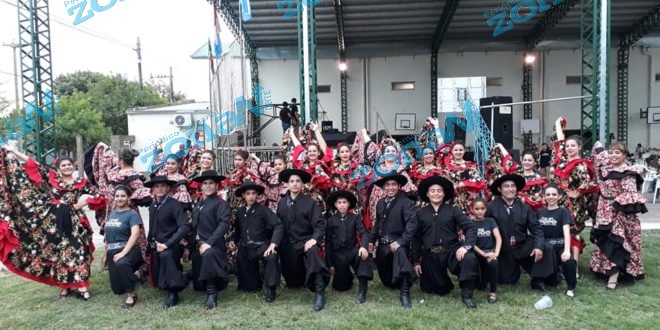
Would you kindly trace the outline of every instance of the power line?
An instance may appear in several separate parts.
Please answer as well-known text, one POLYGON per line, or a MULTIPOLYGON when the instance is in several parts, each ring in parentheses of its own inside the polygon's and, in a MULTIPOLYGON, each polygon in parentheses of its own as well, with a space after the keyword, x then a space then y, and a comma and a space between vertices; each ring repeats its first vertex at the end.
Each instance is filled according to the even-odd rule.
POLYGON ((2 74, 6 74, 7 75, 21 77, 17 75, 16 75, 13 73, 0 70, 1 75, 2 74))
MULTIPOLYGON (((77 31, 91 36, 105 41, 117 44, 123 47, 129 48, 129 49, 133 50, 133 46, 122 42, 122 41, 115 39, 111 37, 89 29, 76 27, 71 25, 66 22, 61 18, 55 15, 49 15, 54 22, 77 31)), ((0 0, 0 2, 10 5, 17 8, 19 7, 17 5, 6 0, 0 0)))

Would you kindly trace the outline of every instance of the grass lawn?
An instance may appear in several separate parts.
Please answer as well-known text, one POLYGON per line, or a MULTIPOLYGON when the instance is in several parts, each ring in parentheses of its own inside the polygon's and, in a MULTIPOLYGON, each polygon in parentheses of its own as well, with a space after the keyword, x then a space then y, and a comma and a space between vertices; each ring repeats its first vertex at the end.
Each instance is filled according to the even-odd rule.
POLYGON ((414 302, 412 311, 403 310, 399 305, 398 292, 385 289, 378 279, 372 282, 366 305, 357 305, 354 301, 357 288, 343 294, 329 290, 326 309, 317 313, 312 310, 313 294, 307 291, 280 289, 278 299, 272 304, 264 303, 263 294, 246 294, 237 292, 235 280, 220 295, 219 307, 211 312, 202 308, 204 294, 185 289, 180 305, 168 310, 161 308, 164 293, 145 287, 140 288, 138 305, 129 311, 119 308, 124 298, 111 293, 106 272, 100 272, 98 261, 92 279, 92 299, 89 303, 75 298, 54 300, 58 290, 14 276, 0 277, 0 329, 83 328, 175 328, 339 328, 348 329, 415 328, 422 329, 437 328, 542 329, 559 328, 660 329, 660 231, 647 231, 644 236, 644 259, 647 279, 634 285, 620 284, 616 291, 605 291, 605 282, 593 278, 587 269, 590 250, 581 259, 581 271, 588 276, 578 282, 576 299, 563 297, 564 283, 552 291, 554 308, 538 312, 532 306, 542 295, 529 289, 529 278, 525 275, 517 286, 503 286, 499 292, 499 302, 494 305, 486 304, 486 292, 477 292, 475 298, 479 305, 478 311, 467 311, 460 300, 458 287, 445 298, 422 293, 416 283, 411 293, 414 302))

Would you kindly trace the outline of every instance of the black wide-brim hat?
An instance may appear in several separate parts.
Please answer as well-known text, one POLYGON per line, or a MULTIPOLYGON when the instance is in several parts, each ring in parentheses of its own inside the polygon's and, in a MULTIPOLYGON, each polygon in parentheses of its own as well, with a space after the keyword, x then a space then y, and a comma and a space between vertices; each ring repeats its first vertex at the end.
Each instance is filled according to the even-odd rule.
POLYGON ((401 174, 395 174, 387 176, 386 176, 374 182, 375 185, 381 188, 385 185, 385 183, 389 181, 394 180, 402 187, 408 183, 408 181, 407 177, 401 174))
POLYGON ((344 190, 341 190, 331 193, 327 199, 327 206, 333 209, 335 208, 335 203, 339 198, 343 198, 349 201, 349 209, 352 209, 356 207, 357 203, 357 199, 354 194, 348 191, 344 190))
POLYGON ((518 192, 522 191, 526 184, 526 180, 521 176, 517 174, 507 174, 496 179, 493 183, 490 188, 493 195, 497 196, 501 196, 501 192, 499 190, 500 186, 506 181, 513 181, 515 184, 518 192))
POLYGON ((201 175, 193 179, 194 182, 198 182, 200 183, 206 180, 212 180, 218 183, 225 180, 227 178, 224 176, 220 175, 214 170, 208 170, 203 172, 202 171, 201 175))
POLYGON ((173 180, 169 180, 166 176, 162 175, 158 175, 153 177, 152 177, 150 181, 146 182, 144 185, 149 188, 152 188, 155 184, 160 183, 164 183, 170 186, 174 186, 177 182, 173 180))
POLYGON ((420 199, 425 202, 431 202, 427 194, 431 186, 436 185, 440 185, 443 189, 445 196, 443 202, 451 201, 454 197, 455 193, 455 189, 453 183, 445 177, 435 175, 425 179, 420 182, 418 190, 418 194, 420 199))
POLYGON ((300 177, 304 184, 305 183, 309 183, 311 180, 311 174, 303 170, 297 169, 285 169, 279 173, 279 180, 282 182, 288 182, 290 177, 293 175, 296 175, 300 177))
POLYGON ((259 194, 263 194, 265 190, 266 189, 262 186, 254 182, 250 181, 245 181, 235 192, 236 196, 242 196, 244 192, 248 191, 249 190, 254 190, 259 194))

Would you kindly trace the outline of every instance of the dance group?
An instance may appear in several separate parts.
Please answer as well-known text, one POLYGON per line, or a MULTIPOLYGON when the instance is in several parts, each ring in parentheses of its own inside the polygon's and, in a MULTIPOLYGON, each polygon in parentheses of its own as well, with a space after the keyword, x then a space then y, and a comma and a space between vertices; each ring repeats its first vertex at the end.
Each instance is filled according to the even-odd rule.
POLYGON ((589 158, 582 158, 580 138, 563 136, 564 119, 556 122, 551 175, 548 179, 537 172, 537 156, 525 151, 519 164, 499 143, 493 147, 482 178, 476 164, 464 160, 465 146, 462 142, 445 143, 439 133, 438 119, 429 118, 417 139, 421 148, 405 150, 392 137, 372 142, 366 130, 359 131, 353 145, 340 145, 335 151, 326 144, 316 124, 301 130, 287 129, 282 144, 282 153, 265 162, 241 149, 235 152, 233 168, 223 175, 214 171, 215 153, 195 146, 184 154, 160 156, 148 180, 132 167, 138 152, 125 148, 116 153, 101 142, 84 155, 85 177, 74 177, 74 160, 62 156, 51 170, 7 144, 0 151, 0 261, 12 272, 35 281, 59 287, 61 298, 74 294, 89 301, 89 281, 94 250, 91 226, 83 211, 85 206, 96 212, 96 219, 106 240, 103 266, 108 269, 112 292, 127 295, 122 307, 129 308, 137 303, 136 283, 148 281, 166 293, 164 308, 178 304, 179 293, 191 283, 195 290, 206 292, 205 308, 216 308, 219 292, 228 286, 230 274, 236 274, 238 290, 253 292, 266 288, 265 301, 274 302, 282 276, 288 289, 305 287, 315 293, 313 307, 317 312, 326 306, 325 288, 332 282, 332 288, 341 291, 350 290, 356 276, 359 282, 357 304, 365 303, 374 263, 383 286, 400 290, 400 304, 411 309, 410 287, 418 280, 422 291, 443 296, 455 287, 449 273, 456 275, 463 303, 470 309, 475 309, 474 289, 488 290, 487 303, 497 302, 497 284, 517 284, 523 270, 531 276, 531 288, 546 292, 546 288, 566 281, 566 296, 575 297, 579 257, 585 245, 581 234, 588 220, 594 221, 589 240, 595 245, 589 265, 592 272, 607 279, 607 289, 615 289, 619 279, 643 279, 644 271, 641 259, 641 229, 638 214, 646 211, 644 197, 638 193, 641 176, 625 163, 627 146, 614 142, 607 151, 598 142, 589 158), (148 233, 138 212, 139 206, 149 207, 148 233), (184 271, 183 264, 192 261, 191 271, 184 271))

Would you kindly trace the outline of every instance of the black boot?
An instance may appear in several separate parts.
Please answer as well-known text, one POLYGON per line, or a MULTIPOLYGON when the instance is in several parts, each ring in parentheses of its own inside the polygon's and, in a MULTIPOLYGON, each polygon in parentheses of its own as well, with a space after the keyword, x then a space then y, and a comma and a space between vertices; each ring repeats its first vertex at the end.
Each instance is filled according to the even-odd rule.
POLYGON ((205 308, 208 309, 212 309, 216 307, 217 307, 217 299, 218 295, 217 288, 214 282, 215 281, 208 281, 207 286, 207 299, 205 304, 205 308))
POLYGON ((461 296, 464 303, 468 309, 476 309, 477 307, 476 303, 472 300, 473 294, 473 289, 464 288, 462 289, 461 290, 461 296))
POLYGON ((402 281, 401 288, 400 298, 401 306, 407 309, 413 308, 412 307, 412 303, 410 299, 410 288, 411 284, 410 280, 406 278, 402 281))
POLYGON ((316 274, 315 277, 315 296, 314 309, 315 311, 319 311, 323 309, 325 305, 326 300, 325 295, 325 281, 322 275, 320 274, 316 274))
POLYGON ((543 293, 547 294, 549 293, 547 290, 544 280, 539 278, 533 278, 531 281, 531 285, 532 289, 538 290, 542 292, 543 293))
POLYGON ((267 303, 273 302, 276 298, 277 294, 276 293, 276 287, 271 287, 267 288, 266 298, 265 299, 267 303))
POLYGON ((366 279, 361 279, 363 278, 359 279, 359 289, 357 298, 357 302, 358 304, 362 304, 366 302, 367 293, 368 287, 368 280, 366 279))
POLYGON ((178 302, 178 296, 177 292, 175 292, 171 291, 173 292, 169 292, 167 297, 163 305, 164 308, 169 308, 175 306, 178 302))

